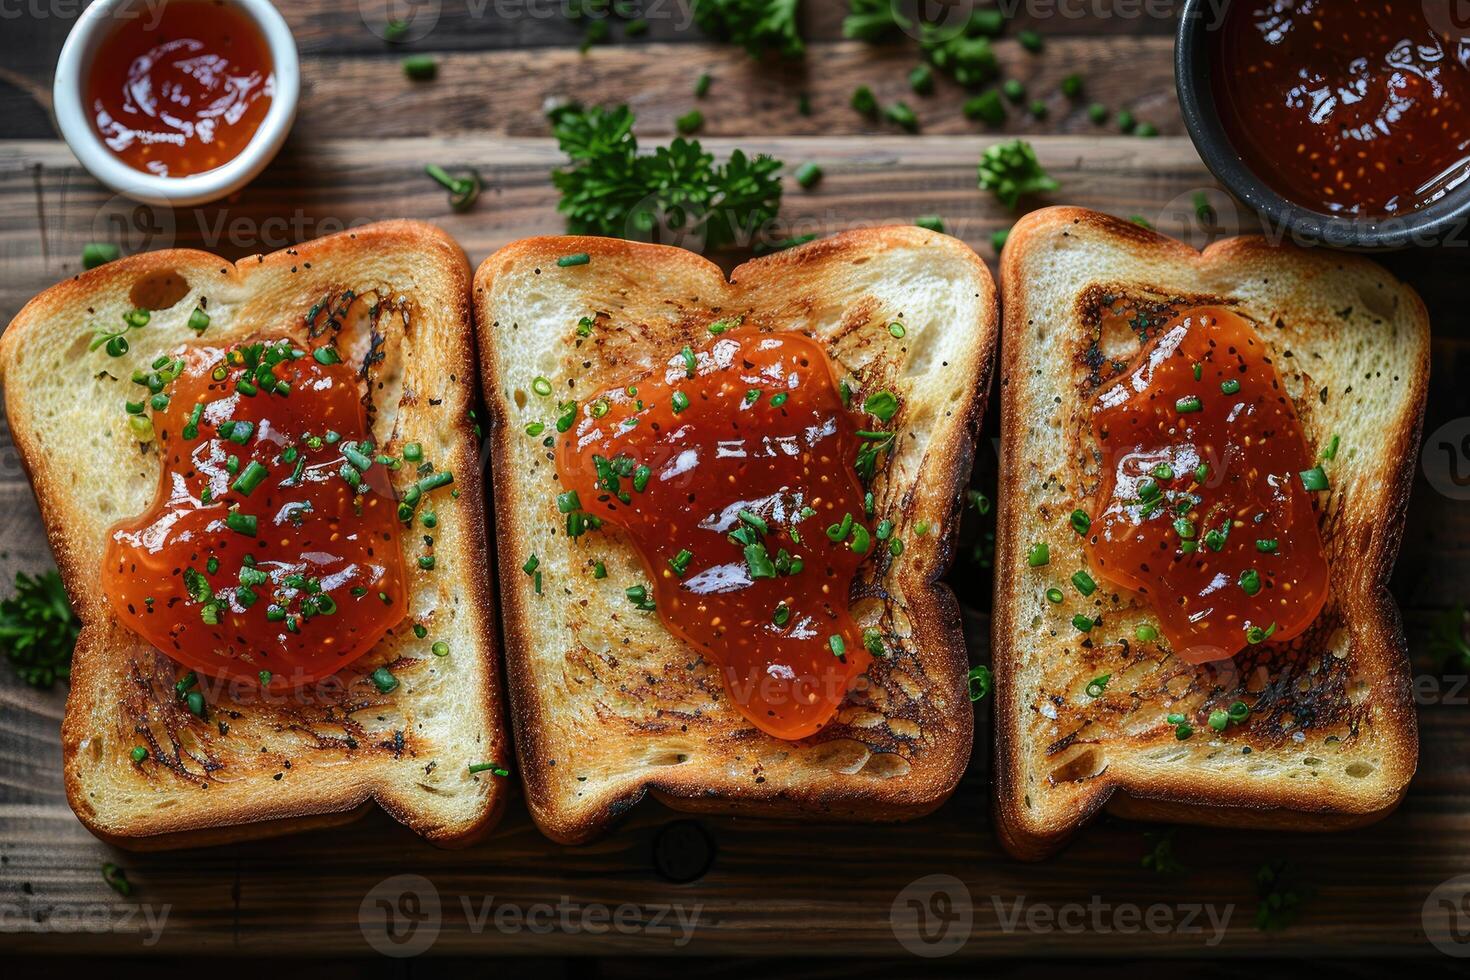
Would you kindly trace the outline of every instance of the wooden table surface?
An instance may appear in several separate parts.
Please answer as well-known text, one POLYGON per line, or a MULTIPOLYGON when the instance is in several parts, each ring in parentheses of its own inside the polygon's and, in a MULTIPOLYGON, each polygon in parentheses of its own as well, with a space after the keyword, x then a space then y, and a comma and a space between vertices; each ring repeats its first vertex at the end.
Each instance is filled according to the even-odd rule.
MULTIPOLYGON (((1179 828, 1173 848, 1187 870, 1165 875, 1142 867, 1153 829, 1104 819, 1050 863, 1030 867, 1005 858, 991 830, 989 705, 978 706, 975 760, 954 799, 931 817, 902 827, 835 826, 720 818, 689 820, 648 802, 600 844, 558 847, 538 835, 517 798, 493 837, 468 852, 437 852, 378 813, 349 828, 263 843, 150 856, 123 854, 92 839, 65 806, 57 735, 66 691, 34 692, 0 669, 0 951, 334 955, 411 950, 437 924, 433 953, 905 955, 959 947, 958 956, 1441 955, 1426 938, 1422 908, 1437 884, 1470 871, 1470 686, 1441 672, 1423 642, 1435 621, 1470 592, 1470 508, 1435 491, 1420 474, 1393 589, 1404 610, 1420 688, 1421 764, 1405 804, 1371 829, 1321 837, 1179 828), (1292 860, 1308 895, 1298 922, 1281 932, 1256 929, 1256 869, 1275 857, 1292 860), (372 925, 378 898, 418 894, 421 928, 397 947, 372 925), (894 930, 892 913, 918 897, 943 941, 933 945, 894 930), (969 927, 934 897, 933 874, 958 878, 954 911, 971 910, 969 927), (130 899, 113 893, 99 874, 105 861, 119 862, 136 888, 130 899)), ((24 4, 0 28, 0 324, 37 291, 77 270, 84 242, 114 239, 127 249, 198 246, 235 258, 377 218, 416 217, 442 223, 477 262, 509 239, 561 229, 547 172, 562 160, 543 120, 548 99, 630 103, 646 144, 668 137, 699 73, 713 76, 702 137, 719 154, 738 146, 824 167, 827 177, 810 193, 789 182, 782 217, 793 235, 938 215, 990 261, 989 234, 1015 219, 975 187, 975 162, 995 136, 962 117, 963 92, 941 78, 934 96, 913 96, 904 78, 918 58, 911 42, 876 47, 840 39, 841 3, 807 0, 802 16, 810 51, 801 65, 761 64, 670 19, 655 19, 647 36, 577 51, 581 29, 536 0, 443 4, 435 30, 405 48, 440 56, 438 80, 409 83, 396 64, 405 49, 384 44, 364 23, 382 23, 383 0, 281 3, 304 56, 301 111, 287 149, 254 185, 225 203, 174 212, 135 207, 114 197, 80 169, 49 123, 50 69, 74 15, 68 2, 24 4), (479 168, 487 188, 476 210, 456 216, 421 167, 428 162, 479 168), (911 103, 923 121, 919 136, 871 122, 846 106, 856 84, 911 103), (809 96, 811 115, 797 112, 798 93, 809 96)), ((1040 57, 1005 39, 997 45, 1005 71, 1044 96, 1070 71, 1085 74, 1088 99, 1129 108, 1164 134, 1147 140, 1092 125, 1083 109, 1052 93, 1046 122, 1013 120, 1002 132, 1025 133, 1062 186, 1050 199, 1140 217, 1201 244, 1192 222, 1194 191, 1214 193, 1226 228, 1258 228, 1219 194, 1181 129, 1170 70, 1172 16, 1019 17, 1048 36, 1040 57)), ((1468 259, 1462 248, 1394 254, 1384 262, 1423 293, 1434 317, 1434 369, 1426 434, 1470 416, 1470 345, 1461 293, 1468 259)), ((0 429, 0 579, 52 565, 33 501, 4 429, 0 429)), ((973 660, 986 661, 990 576, 963 556, 951 577, 966 609, 973 660)), ((975 485, 993 487, 996 458, 989 442, 978 455, 975 485)), ((1451 460, 1435 441, 1428 461, 1434 473, 1446 473, 1451 460)), ((967 544, 987 530, 972 515, 967 544)))

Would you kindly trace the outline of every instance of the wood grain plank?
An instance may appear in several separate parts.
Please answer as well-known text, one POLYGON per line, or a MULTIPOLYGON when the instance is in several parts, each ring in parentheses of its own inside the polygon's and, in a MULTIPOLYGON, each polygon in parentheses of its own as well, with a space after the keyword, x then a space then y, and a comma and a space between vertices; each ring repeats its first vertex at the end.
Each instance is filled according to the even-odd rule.
MULTIPOLYGON (((325 54, 351 54, 390 59, 409 51, 491 50, 575 48, 582 43, 585 23, 564 16, 570 0, 428 0, 412 3, 390 0, 315 0, 278 5, 293 33, 304 60, 325 54), (386 44, 383 27, 390 19, 407 17, 412 12, 408 44, 386 44)), ((1010 14, 1010 33, 1032 28, 1053 40, 1068 36, 1116 37, 1145 35, 1172 37, 1181 0, 1103 0, 1089 4, 1070 0, 1003 0, 993 5, 1010 14)), ((55 0, 49 3, 14 4, 6 8, 6 67, 23 75, 47 79, 66 36, 84 4, 81 0, 55 0)), ((637 5, 648 27, 647 33, 630 39, 613 18, 611 34, 616 44, 596 46, 642 48, 652 43, 717 44, 692 23, 689 0, 638 0, 637 5)), ((842 0, 806 0, 800 7, 800 30, 810 47, 843 39, 841 24, 849 6, 842 0)), ((922 7, 911 0, 898 0, 898 9, 912 11, 922 7)), ((133 9, 151 10, 145 0, 133 9)), ((900 36, 895 43, 913 44, 900 36)))
MULTIPOLYGON (((789 135, 897 134, 897 126, 861 115, 849 106, 856 86, 869 85, 883 106, 902 99, 916 111, 925 134, 977 133, 983 126, 964 117, 961 106, 971 93, 939 76, 933 96, 914 95, 906 77, 919 58, 913 45, 835 42, 813 45, 803 62, 758 62, 727 45, 658 43, 595 48, 584 55, 573 49, 470 50, 443 54, 434 82, 408 80, 394 61, 328 48, 302 62, 303 98, 295 131, 310 138, 411 137, 465 132, 526 136, 546 136, 545 106, 562 100, 630 104, 638 114, 640 136, 671 136, 676 118, 697 106, 706 117, 702 135, 734 136, 752 132, 789 135), (705 99, 693 97, 694 81, 705 72, 713 79, 705 99), (812 114, 799 114, 796 99, 805 92, 812 114)), ((1036 120, 1021 107, 1009 106, 1009 120, 999 131, 1030 134, 1107 132, 1087 119, 1086 106, 1093 101, 1129 110, 1168 133, 1184 132, 1176 104, 1168 38, 1123 36, 1103 39, 1061 38, 1051 43, 1044 58, 1028 54, 1013 40, 995 45, 1004 76, 1024 82, 1030 97, 1044 99, 1049 115, 1036 120), (1059 94, 1060 79, 1076 71, 1087 76, 1085 97, 1074 102, 1059 94)), ((0 134, 10 138, 50 138, 50 87, 26 75, 0 87, 0 134)))

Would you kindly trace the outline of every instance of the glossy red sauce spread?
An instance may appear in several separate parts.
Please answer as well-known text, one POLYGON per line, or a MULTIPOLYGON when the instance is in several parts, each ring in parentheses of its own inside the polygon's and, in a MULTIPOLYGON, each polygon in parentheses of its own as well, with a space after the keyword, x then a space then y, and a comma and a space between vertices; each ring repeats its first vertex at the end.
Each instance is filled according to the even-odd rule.
POLYGON ((1328 594, 1328 570, 1318 530, 1315 494, 1306 490, 1301 473, 1315 466, 1298 417, 1264 345, 1246 321, 1227 309, 1190 310, 1157 330, 1131 371, 1105 383, 1092 412, 1092 427, 1102 453, 1102 478, 1084 547, 1099 577, 1138 594, 1149 604, 1174 654, 1191 664, 1229 658, 1253 642, 1283 641, 1299 635, 1315 620, 1328 594))
POLYGON ((676 353, 655 374, 595 395, 579 409, 576 424, 557 441, 557 470, 564 487, 577 498, 559 500, 570 521, 603 521, 624 528, 653 582, 649 596, 667 629, 719 665, 732 700, 751 722, 774 736, 791 739, 813 735, 831 719, 847 690, 872 659, 849 609, 849 590, 858 567, 879 544, 865 525, 864 492, 852 465, 860 447, 857 417, 845 407, 824 348, 807 337, 739 329, 716 336, 704 348, 676 353))
POLYGON ((384 464, 357 465, 374 457, 359 379, 329 346, 308 353, 282 339, 224 350, 198 346, 176 355, 183 369, 163 393, 169 404, 152 415, 163 468, 159 492, 146 512, 113 528, 103 564, 102 585, 123 622, 166 655, 208 675, 259 683, 264 670, 274 685, 294 685, 320 679, 364 655, 406 613, 405 576, 394 492, 384 464))
POLYGON ((108 147, 131 168, 161 176, 187 176, 218 168, 238 155, 250 141, 267 114, 274 92, 273 64, 266 42, 258 28, 232 4, 202 0, 170 0, 165 4, 139 6, 135 16, 117 17, 117 26, 100 43, 86 80, 87 104, 97 131, 108 147))
POLYGON ((1470 43, 1436 33, 1427 20, 1424 0, 1244 0, 1229 5, 1214 62, 1214 90, 1229 137, 1244 161, 1267 183, 1291 201, 1323 213, 1380 216, 1412 211, 1433 202, 1470 175, 1470 43))

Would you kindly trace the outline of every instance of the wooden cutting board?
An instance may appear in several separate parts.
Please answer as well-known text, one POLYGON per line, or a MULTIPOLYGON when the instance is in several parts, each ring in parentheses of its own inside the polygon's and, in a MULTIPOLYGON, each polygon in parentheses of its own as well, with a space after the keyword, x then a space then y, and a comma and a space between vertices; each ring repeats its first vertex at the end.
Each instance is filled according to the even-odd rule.
MULTIPOLYGON (((1057 952, 1130 954, 1426 951, 1420 910, 1436 884, 1470 870, 1470 689, 1446 687, 1421 710, 1423 754, 1420 773, 1400 811, 1375 828, 1325 837, 1180 829, 1173 848, 1188 871, 1162 875, 1140 865, 1152 846, 1142 827, 1104 819, 1048 865, 1021 866, 1001 854, 990 827, 988 704, 979 705, 975 759, 959 793, 935 815, 908 826, 856 827, 681 816, 645 803, 608 840, 578 849, 555 846, 536 833, 518 799, 492 838, 466 853, 440 853, 376 813, 353 827, 264 843, 163 855, 125 855, 90 838, 67 809, 61 788, 58 735, 64 692, 31 692, 0 671, 0 902, 19 908, 22 926, 7 945, 32 951, 182 951, 214 946, 255 953, 369 952, 385 894, 409 933, 414 889, 430 905, 424 885, 384 879, 418 874, 440 899, 436 952, 748 952, 789 929, 811 953, 905 954, 892 922, 914 901, 941 943, 963 928, 925 878, 939 874, 964 883, 952 909, 972 909, 961 956, 1044 955, 1057 952), (1291 858, 1314 893, 1298 923, 1280 934, 1256 929, 1256 869, 1276 857, 1291 858), (571 907, 636 905, 633 932, 501 929, 494 909, 534 910, 562 902, 571 907), (141 912, 106 934, 49 931, 78 909, 106 906, 116 918, 134 903, 169 915, 155 947, 141 912), (1157 905, 1173 917, 1174 931, 1129 930, 1130 915, 1157 905), (122 864, 136 889, 130 901, 111 892, 98 869, 108 860, 122 864), (670 904, 699 917, 687 946, 671 912, 653 921, 670 904), (1231 918, 1218 943, 1205 911, 1188 911, 1205 903, 1231 918), (1075 933, 1050 917, 1082 915, 1075 933)), ((232 202, 171 214, 115 201, 77 168, 65 147, 50 141, 0 141, 0 322, 46 285, 75 272, 84 242, 112 238, 135 248, 200 247, 237 257, 385 216, 436 220, 458 237, 475 262, 513 238, 560 229, 546 172, 560 160, 549 140, 488 137, 317 140, 299 130, 290 147, 260 180, 232 202), (427 161, 478 168, 487 189, 474 212, 457 216, 420 168, 427 161)), ((771 152, 793 165, 816 160, 827 172, 815 191, 789 190, 782 214, 793 232, 823 232, 934 213, 990 259, 989 234, 1015 218, 974 187, 981 136, 742 139, 743 148, 771 152)), ((1147 218, 1167 232, 1203 240, 1192 219, 1194 191, 1214 188, 1186 139, 1038 137, 1037 152, 1063 186, 1054 199, 1147 218)), ((1465 504, 1440 496, 1420 480, 1395 584, 1426 685, 1435 675, 1422 642, 1438 611, 1464 597, 1470 582, 1470 517, 1465 504)), ((1427 432, 1470 411, 1464 378, 1470 349, 1455 312, 1460 256, 1447 251, 1394 257, 1390 263, 1425 292, 1436 309, 1435 377, 1427 432)), ((0 433, 0 577, 51 564, 35 507, 9 441, 0 433)), ((987 660, 988 575, 964 558, 953 580, 964 605, 973 660, 987 660)), ((987 441, 978 455, 977 486, 993 481, 995 453, 987 441)), ((1223 224, 1246 229, 1251 219, 1230 211, 1223 224)), ((986 530, 972 515, 966 542, 986 530)))

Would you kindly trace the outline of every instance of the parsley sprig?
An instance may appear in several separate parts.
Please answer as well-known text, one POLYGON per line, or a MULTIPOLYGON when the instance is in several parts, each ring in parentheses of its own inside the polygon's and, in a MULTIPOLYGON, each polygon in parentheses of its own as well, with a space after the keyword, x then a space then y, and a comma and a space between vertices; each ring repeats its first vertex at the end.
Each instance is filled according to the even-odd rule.
POLYGON ((552 173, 552 180, 562 197, 557 209, 566 215, 568 233, 648 239, 662 220, 689 238, 702 238, 706 248, 717 249, 755 238, 757 231, 775 219, 781 201, 780 161, 765 155, 747 156, 737 148, 726 163, 718 165, 697 140, 678 138, 649 154, 640 155, 632 130, 636 118, 627 106, 608 108, 567 105, 550 113, 555 137, 570 163, 552 173))
POLYGON ((1041 166, 1031 145, 1022 140, 1015 140, 1010 142, 993 144, 984 151, 978 169, 978 184, 981 189, 992 191, 999 200, 1008 207, 1014 208, 1020 197, 1058 189, 1059 185, 1041 166))
POLYGON ((80 628, 58 574, 53 570, 35 576, 17 573, 15 594, 0 603, 0 640, 13 667, 24 682, 37 688, 50 689, 58 679, 69 679, 70 659, 80 628))
POLYGON ((805 49, 797 24, 797 11, 799 0, 694 0, 693 13, 696 24, 705 32, 741 46, 755 58, 767 51, 774 50, 784 57, 801 57, 805 49))

